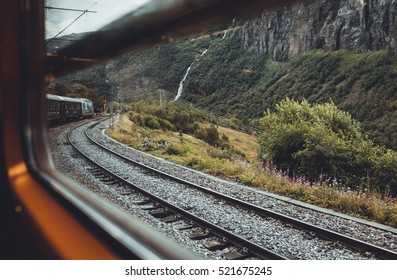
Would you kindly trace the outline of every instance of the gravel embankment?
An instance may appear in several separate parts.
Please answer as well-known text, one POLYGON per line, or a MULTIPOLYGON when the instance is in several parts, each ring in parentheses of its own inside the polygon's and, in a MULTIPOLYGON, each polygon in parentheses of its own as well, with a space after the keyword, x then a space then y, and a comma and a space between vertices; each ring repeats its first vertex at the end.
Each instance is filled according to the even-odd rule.
MULTIPOLYGON (((332 242, 325 241, 274 220, 260 217, 247 211, 235 208, 212 197, 174 182, 157 177, 149 176, 139 168, 124 163, 115 157, 109 155, 92 145, 87 145, 81 133, 74 133, 73 140, 84 145, 90 155, 95 156, 100 160, 119 172, 128 175, 128 180, 166 199, 183 208, 187 208, 216 224, 244 236, 249 237, 251 241, 262 245, 273 250, 282 255, 302 259, 364 259, 374 257, 369 254, 359 254, 332 242)), ((104 126, 100 125, 90 131, 91 135, 98 141, 122 154, 153 167, 195 183, 281 213, 364 240, 397 251, 397 236, 393 233, 368 226, 355 221, 301 207, 281 200, 276 199, 254 189, 223 180, 170 163, 164 160, 153 157, 115 142, 102 133, 104 126)), ((221 259, 223 253, 228 252, 228 248, 221 251, 211 252, 203 248, 200 241, 193 241, 188 238, 188 231, 179 231, 175 229, 174 225, 161 222, 132 202, 142 199, 141 195, 135 193, 125 187, 108 186, 91 175, 87 170, 87 163, 79 157, 75 157, 71 145, 66 145, 66 126, 49 129, 51 150, 56 168, 61 172, 114 203, 132 215, 139 218, 168 237, 180 242, 184 247, 191 249, 199 256, 211 259, 221 259)))

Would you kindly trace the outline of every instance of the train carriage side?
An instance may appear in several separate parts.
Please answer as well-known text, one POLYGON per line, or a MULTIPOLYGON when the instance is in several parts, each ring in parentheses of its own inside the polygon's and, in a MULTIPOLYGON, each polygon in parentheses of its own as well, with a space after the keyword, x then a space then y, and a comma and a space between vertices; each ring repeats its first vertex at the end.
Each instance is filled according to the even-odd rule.
POLYGON ((50 122, 55 122, 60 120, 61 118, 61 97, 55 95, 47 94, 47 120, 50 122))
POLYGON ((48 94, 47 95, 47 120, 50 122, 54 122, 58 121, 61 122, 74 119, 81 118, 83 117, 83 105, 81 100, 77 98, 73 98, 48 94))
POLYGON ((83 114, 82 113, 82 104, 80 100, 75 98, 63 97, 61 98, 64 98, 64 103, 63 101, 64 107, 61 106, 62 110, 63 109, 63 113, 64 119, 69 120, 74 119, 81 118, 83 114))

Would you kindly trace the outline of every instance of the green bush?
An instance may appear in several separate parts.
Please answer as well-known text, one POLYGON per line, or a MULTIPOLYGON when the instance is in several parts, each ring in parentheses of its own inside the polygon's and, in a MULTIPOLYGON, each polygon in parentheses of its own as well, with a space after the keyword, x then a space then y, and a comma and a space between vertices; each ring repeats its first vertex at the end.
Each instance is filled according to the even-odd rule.
POLYGON ((160 129, 160 125, 158 121, 157 122, 157 118, 151 115, 145 115, 144 118, 144 123, 146 127, 153 129, 160 129))
POLYGON ((181 155, 182 153, 181 147, 179 145, 175 144, 170 144, 172 145, 168 145, 165 150, 165 153, 169 155, 181 155))
POLYGON ((341 183, 349 187, 356 188, 360 186, 375 187, 385 190, 389 188, 392 192, 397 193, 397 153, 377 146, 370 141, 364 139, 361 133, 359 124, 347 113, 340 110, 332 103, 310 105, 305 99, 300 103, 287 99, 276 105, 276 112, 267 111, 261 121, 263 132, 260 138, 261 157, 266 161, 271 162, 291 177, 305 175, 311 182, 324 180, 330 183, 341 183))
POLYGON ((145 122, 144 119, 141 114, 137 113, 130 112, 132 113, 129 114, 129 118, 132 122, 141 127, 144 127, 145 126, 145 122))
POLYGON ((157 120, 162 130, 163 129, 165 131, 175 131, 176 129, 174 125, 167 120, 161 118, 157 118, 157 120))
POLYGON ((202 128, 198 127, 196 128, 195 129, 193 135, 195 138, 200 139, 204 141, 207 137, 206 130, 202 128))
POLYGON ((220 139, 219 136, 219 133, 216 127, 215 127, 212 123, 210 127, 206 129, 206 136, 205 141, 211 145, 219 144, 218 143, 220 139))

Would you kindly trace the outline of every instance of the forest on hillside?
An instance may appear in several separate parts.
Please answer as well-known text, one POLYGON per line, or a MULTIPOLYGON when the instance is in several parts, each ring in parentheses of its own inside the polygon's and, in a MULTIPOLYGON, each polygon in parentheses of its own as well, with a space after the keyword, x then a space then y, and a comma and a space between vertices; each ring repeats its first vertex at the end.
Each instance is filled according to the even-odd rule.
POLYGON ((192 66, 184 83, 182 99, 217 115, 229 117, 256 123, 267 109, 274 109, 276 104, 287 97, 299 101, 305 99, 312 103, 323 103, 331 101, 339 108, 348 112, 362 124, 362 133, 377 144, 397 150, 397 56, 386 50, 360 53, 342 49, 335 51, 314 50, 296 59, 284 62, 277 62, 268 57, 247 52, 238 47, 239 43, 238 32, 231 31, 223 38, 222 32, 216 32, 212 35, 202 37, 182 39, 176 43, 162 45, 131 56, 125 56, 106 65, 107 69, 106 78, 120 88, 126 101, 136 101, 143 98, 158 98, 159 90, 166 92, 169 100, 176 96, 180 82, 186 73, 187 67, 192 66))
MULTIPOLYGON (((217 115, 244 120, 250 120, 253 124, 268 109, 274 109, 275 104, 287 97, 299 101, 304 98, 312 103, 334 102, 339 108, 348 112, 362 124, 362 132, 377 144, 397 150, 397 57, 387 50, 359 53, 347 50, 330 51, 316 50, 294 60, 283 62, 276 62, 268 57, 245 52, 237 47, 238 43, 237 34, 232 32, 224 39, 220 34, 199 39, 184 39, 172 44, 166 44, 130 56, 126 55, 109 63, 61 80, 60 84, 82 84, 108 99, 121 93, 125 102, 135 101, 148 98, 158 98, 159 90, 164 91, 170 100, 176 96, 180 82, 185 74, 187 67, 192 66, 185 82, 182 99, 217 115), (205 55, 200 55, 206 50, 205 55)), ((62 90, 62 86, 58 84, 58 89, 62 90)))

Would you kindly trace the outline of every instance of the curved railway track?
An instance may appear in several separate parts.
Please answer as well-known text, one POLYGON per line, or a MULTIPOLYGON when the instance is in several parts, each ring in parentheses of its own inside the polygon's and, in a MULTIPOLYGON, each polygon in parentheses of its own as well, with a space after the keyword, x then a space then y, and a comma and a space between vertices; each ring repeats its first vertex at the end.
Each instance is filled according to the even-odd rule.
MULTIPOLYGON (((73 143, 71 135, 73 131, 68 132, 68 138, 73 147, 89 161, 96 168, 91 168, 91 172, 98 177, 103 177, 103 180, 110 184, 121 184, 129 187, 143 194, 149 199, 144 204, 152 204, 143 208, 151 210, 153 215, 160 217, 165 221, 170 222, 174 222, 184 220, 187 225, 191 224, 202 229, 200 231, 192 234, 197 238, 204 238, 210 235, 218 237, 216 242, 209 242, 208 248, 222 248, 232 245, 240 249, 224 257, 229 258, 243 258, 251 255, 263 259, 283 259, 294 258, 294 256, 285 256, 248 240, 236 234, 198 216, 187 209, 178 206, 163 199, 126 179, 126 175, 113 170, 104 163, 99 163, 89 155, 85 153, 78 143, 73 143)), ((331 241, 362 253, 371 254, 377 258, 384 259, 397 259, 397 253, 391 250, 327 229, 308 223, 296 219, 221 193, 163 172, 134 160, 126 156, 116 152, 95 141, 86 131, 96 126, 100 122, 96 122, 84 129, 84 135, 89 143, 83 144, 97 147, 106 153, 118 158, 126 164, 136 166, 151 176, 161 177, 205 193, 229 205, 240 208, 264 218, 276 220, 292 228, 301 230, 310 236, 331 241)), ((194 226, 185 226, 188 228, 194 226)))

